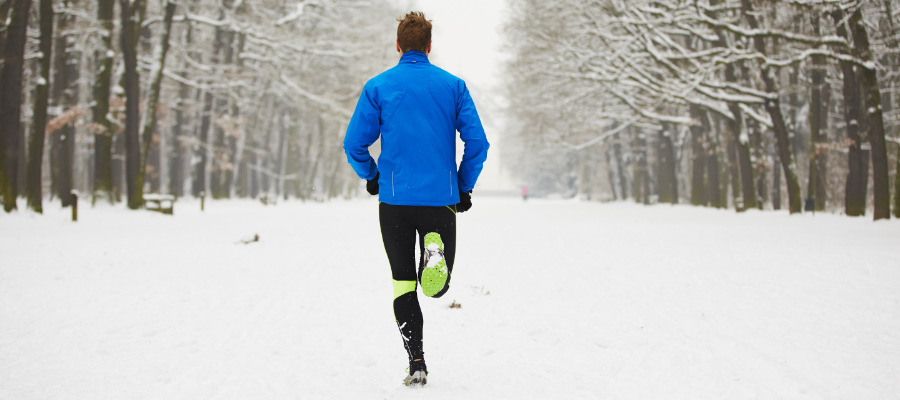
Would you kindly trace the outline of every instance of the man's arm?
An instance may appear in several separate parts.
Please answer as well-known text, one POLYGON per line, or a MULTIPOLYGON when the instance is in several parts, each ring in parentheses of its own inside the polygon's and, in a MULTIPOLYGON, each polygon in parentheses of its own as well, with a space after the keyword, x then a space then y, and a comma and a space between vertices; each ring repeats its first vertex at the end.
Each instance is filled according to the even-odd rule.
POLYGON ((468 192, 472 191, 486 159, 489 146, 485 133, 473 101, 464 82, 462 82, 462 92, 458 104, 456 129, 460 132, 460 137, 464 144, 464 152, 462 160, 459 166, 458 177, 459 191, 468 192))
POLYGON ((368 149, 379 137, 380 129, 380 110, 371 95, 368 83, 363 89, 345 135, 343 146, 349 163, 361 179, 370 180, 374 178, 378 172, 376 164, 368 149))

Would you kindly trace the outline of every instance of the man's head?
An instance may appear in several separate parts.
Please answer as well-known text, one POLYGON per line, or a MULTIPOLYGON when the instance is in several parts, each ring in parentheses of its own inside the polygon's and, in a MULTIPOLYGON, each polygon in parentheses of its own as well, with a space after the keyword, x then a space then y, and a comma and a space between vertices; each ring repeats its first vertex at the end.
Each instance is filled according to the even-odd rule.
POLYGON ((402 18, 398 19, 399 23, 397 30, 397 49, 401 54, 415 50, 428 54, 431 49, 431 32, 432 26, 431 21, 425 19, 424 13, 414 11, 408 13, 402 18))

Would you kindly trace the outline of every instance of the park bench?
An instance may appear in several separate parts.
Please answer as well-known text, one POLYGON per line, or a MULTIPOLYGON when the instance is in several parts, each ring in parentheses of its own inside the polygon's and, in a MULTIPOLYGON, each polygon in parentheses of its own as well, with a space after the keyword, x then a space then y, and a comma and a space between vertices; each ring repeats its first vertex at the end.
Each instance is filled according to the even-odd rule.
POLYGON ((156 211, 165 214, 173 215, 173 212, 175 197, 171 195, 157 194, 144 194, 144 205, 147 210, 156 211))

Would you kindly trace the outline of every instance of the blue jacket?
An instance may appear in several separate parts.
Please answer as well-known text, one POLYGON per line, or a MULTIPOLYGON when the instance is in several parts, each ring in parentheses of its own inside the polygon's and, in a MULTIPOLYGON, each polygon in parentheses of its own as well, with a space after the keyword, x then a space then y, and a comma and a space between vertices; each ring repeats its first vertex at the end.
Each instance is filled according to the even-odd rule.
POLYGON ((424 52, 410 51, 402 55, 398 65, 369 80, 365 85, 346 132, 343 146, 349 162, 361 179, 372 180, 379 171, 379 201, 395 205, 444 206, 459 203, 459 191, 472 191, 486 159, 489 144, 477 112, 464 81, 431 64, 424 52), (458 168, 456 162, 456 130, 464 143, 464 154, 458 168), (369 148, 381 136, 381 151, 377 165, 369 153, 369 148))

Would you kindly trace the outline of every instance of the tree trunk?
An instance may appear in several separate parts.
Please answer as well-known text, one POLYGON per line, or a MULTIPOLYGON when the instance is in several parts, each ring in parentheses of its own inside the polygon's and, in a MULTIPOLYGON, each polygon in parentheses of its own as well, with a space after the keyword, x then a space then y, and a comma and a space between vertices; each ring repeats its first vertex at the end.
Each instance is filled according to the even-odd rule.
MULTIPOLYGON (((843 91, 847 136, 850 141, 848 152, 848 175, 846 180, 845 199, 845 213, 849 216, 860 216, 865 214, 866 206, 868 171, 868 156, 863 148, 864 139, 860 134, 860 124, 863 119, 862 104, 863 99, 860 98, 860 79, 857 74, 856 68, 852 62, 840 60, 839 64, 843 75, 843 91)), ((842 22, 844 15, 839 6, 832 11, 832 16, 837 26, 836 30, 839 36, 850 41, 850 35, 846 25, 842 22)), ((857 12, 850 16, 850 20, 857 20, 861 17, 857 12)), ((856 23, 851 21, 851 25, 856 23)))
POLYGON ((805 137, 798 132, 800 124, 798 115, 798 111, 803 107, 799 96, 800 80, 800 67, 797 63, 788 67, 789 81, 789 87, 796 89, 789 90, 787 95, 788 105, 787 109, 788 115, 787 119, 789 140, 791 147, 792 154, 799 154, 807 150, 808 144, 805 137))
POLYGON ((36 212, 42 213, 42 173, 44 146, 46 138, 47 111, 49 96, 50 65, 53 41, 53 22, 54 18, 52 0, 40 0, 40 41, 39 48, 41 53, 40 64, 40 70, 35 92, 35 97, 30 141, 28 151, 27 192, 28 206, 36 212))
POLYGON ((617 189, 615 179, 615 172, 613 168, 612 158, 611 151, 612 151, 611 147, 607 146, 604 150, 605 161, 605 165, 607 173, 607 178, 610 188, 612 195, 612 200, 614 201, 618 200, 617 189))
MULTIPOLYGON (((186 164, 188 152, 192 152, 190 136, 184 132, 193 132, 185 127, 189 120, 186 116, 192 88, 184 82, 179 82, 179 93, 175 101, 175 113, 174 122, 171 127, 172 145, 169 171, 169 193, 177 197, 185 196, 185 180, 189 177, 191 166, 186 164)), ((193 49, 193 28, 192 24, 187 24, 182 34, 181 45, 186 50, 187 56, 181 65, 180 77, 188 78, 188 62, 186 58, 196 58, 196 53, 193 49)), ((193 12, 195 1, 188 3, 184 12, 189 13, 193 12)), ((192 118, 191 122, 196 121, 192 118)))
POLYGON ((622 200, 628 200, 628 183, 625 168, 625 164, 622 157, 621 142, 620 134, 616 134, 613 145, 613 150, 617 165, 616 169, 617 171, 619 181, 621 197, 622 200))
MULTIPOLYGON (((892 208, 892 213, 895 218, 900 218, 900 142, 898 142, 896 155, 896 166, 893 189, 894 193, 892 208)), ((894 15, 890 1, 885 1, 885 14, 890 27, 890 39, 887 40, 888 46, 895 49, 900 47, 900 40, 898 40, 898 32, 893 20, 894 15)), ((884 112, 890 114, 896 106, 897 86, 897 78, 890 81, 890 90, 885 99, 884 112)), ((886 55, 891 73, 894 77, 898 76, 898 55, 886 55)), ((898 129, 895 125, 894 130, 895 137, 898 129)))
MULTIPOLYGON (((733 142, 738 161, 737 170, 738 174, 732 174, 736 178, 733 186, 737 187, 739 177, 740 189, 740 196, 742 200, 740 205, 736 204, 737 211, 743 211, 747 209, 756 207, 756 192, 754 187, 755 181, 753 162, 751 156, 749 134, 743 119, 743 114, 737 103, 729 103, 728 107, 732 114, 734 119, 726 121, 734 138, 733 142)), ((729 82, 736 82, 736 78, 732 78, 729 82)))
POLYGON ((13 2, 8 0, 2 0, 0 3, 0 21, 4 21, 4 29, 0 29, 0 69, 3 66, 5 58, 5 53, 6 49, 5 47, 8 29, 10 27, 6 23, 8 20, 9 14, 11 10, 11 6, 13 2))
POLYGON ((267 127, 264 131, 266 132, 265 140, 260 147, 266 150, 258 153, 258 167, 256 171, 260 193, 264 195, 270 194, 271 185, 270 182, 272 174, 270 172, 274 170, 272 151, 272 147, 271 143, 274 139, 278 116, 284 111, 279 107, 272 106, 274 112, 267 121, 267 127))
MULTIPOLYGON (((61 113, 55 117, 64 118, 60 126, 50 135, 51 187, 64 208, 72 205, 73 173, 75 138, 76 133, 74 121, 77 111, 79 92, 79 67, 77 62, 80 58, 77 50, 71 42, 74 34, 68 30, 75 17, 63 13, 58 15, 54 55, 55 73, 51 88, 51 94, 52 102, 61 113)), ((64 6, 68 7, 69 3, 65 1, 64 6)))
POLYGON ((306 173, 306 181, 308 182, 304 198, 311 198, 316 188, 316 180, 320 166, 324 163, 323 159, 325 151, 325 141, 323 137, 324 127, 324 122, 321 116, 318 119, 317 129, 313 132, 306 135, 308 139, 308 147, 310 150, 306 153, 307 163, 310 167, 306 173))
POLYGON ((723 185, 721 181, 721 176, 722 166, 719 161, 721 153, 720 134, 720 130, 714 129, 710 113, 705 113, 704 117, 700 120, 704 136, 704 140, 707 145, 705 149, 706 153, 706 163, 707 179, 706 183, 707 189, 707 204, 712 207, 717 208, 727 208, 727 185, 723 185))
MULTIPOLYGON (((215 123, 210 127, 213 129, 212 144, 213 153, 212 166, 209 176, 209 183, 210 193, 213 198, 220 199, 227 197, 227 189, 225 184, 229 158, 226 141, 226 132, 221 123, 215 123)), ((213 63, 227 65, 232 63, 233 50, 232 46, 234 33, 230 30, 217 27, 214 44, 214 52, 217 56, 213 63), (222 51, 221 57, 217 54, 222 51)), ((228 115, 228 95, 217 96, 212 110, 217 117, 228 115)), ((222 7, 228 7, 228 2, 224 2, 222 7)), ((224 123, 224 118, 218 121, 224 123)), ((220 15, 224 18, 224 14, 220 15)))
MULTIPOLYGON (((826 205, 827 181, 827 152, 825 145, 828 140, 827 134, 830 90, 826 81, 827 69, 825 56, 816 55, 811 57, 812 65, 810 75, 809 123, 810 129, 810 156, 807 198, 812 200, 815 210, 820 211, 824 210, 826 205)), ((813 15, 812 21, 814 32, 817 36, 821 34, 820 21, 819 16, 813 15)))
MULTIPOLYGON (((728 172, 726 175, 728 179, 727 185, 731 187, 731 197, 735 210, 740 212, 746 209, 742 202, 742 192, 741 177, 738 165, 739 165, 737 153, 738 153, 737 138, 733 133, 727 139, 726 150, 727 163, 726 168, 728 172)), ((728 121, 729 131, 733 128, 728 121)))
MULTIPOLYGON (((181 139, 181 128, 173 126, 171 132, 172 139, 170 146, 169 153, 161 155, 163 160, 168 156, 172 157, 167 161, 160 162, 169 162, 168 175, 168 192, 174 196, 179 197, 183 196, 184 176, 184 167, 183 169, 184 160, 183 156, 185 151, 181 139)), ((176 112, 175 125, 180 125, 183 121, 183 115, 179 115, 180 113, 176 112)))
POLYGON ((649 170, 647 155, 647 148, 646 139, 644 133, 636 130, 633 130, 633 153, 636 159, 634 164, 633 195, 635 201, 646 205, 650 204, 649 195, 650 197, 649 170))
POLYGON ((126 171, 126 155, 125 138, 123 134, 116 134, 113 138, 112 148, 113 191, 113 195, 115 203, 122 202, 122 195, 125 191, 126 171))
POLYGON ((100 46, 96 53, 99 65, 93 89, 94 103, 92 108, 94 127, 94 179, 93 202, 102 197, 112 204, 115 200, 113 193, 113 139, 115 135, 115 129, 108 117, 110 110, 110 88, 115 55, 112 47, 114 8, 115 0, 98 0, 97 18, 101 29, 100 38, 100 46))
POLYGON ((869 154, 868 150, 864 150, 859 146, 855 146, 851 144, 848 161, 849 169, 845 187, 846 194, 845 199, 846 215, 851 216, 860 216, 865 215, 866 209, 866 202, 868 186, 868 172, 869 154))
POLYGON ((143 195, 141 163, 141 156, 139 132, 140 116, 139 106, 140 96, 140 79, 137 68, 137 49, 138 45, 137 28, 138 24, 136 11, 140 9, 142 0, 120 0, 122 26, 121 41, 125 70, 124 80, 126 103, 125 128, 124 132, 126 152, 126 180, 127 204, 129 209, 139 209, 143 204, 143 195))
POLYGON ((278 161, 278 183, 276 189, 276 195, 279 197, 283 195, 285 200, 288 199, 284 189, 285 185, 285 178, 287 166, 289 139, 291 126, 289 121, 282 119, 280 124, 280 129, 279 144, 278 148, 279 152, 278 161))
MULTIPOLYGON (((789 133, 781 109, 777 86, 774 77, 774 71, 768 66, 762 66, 760 70, 760 76, 765 85, 765 89, 770 96, 765 102, 765 108, 771 118, 778 152, 787 185, 789 204, 790 214, 802 212, 799 184, 794 169, 794 162, 789 133)), ((744 15, 752 29, 761 29, 754 14, 749 0, 741 0, 744 15)), ((763 36, 754 39, 756 50, 762 54, 766 54, 766 48, 763 36)))
POLYGON ((255 199, 262 193, 264 193, 263 184, 263 175, 262 171, 265 167, 264 164, 265 154, 255 150, 252 155, 253 169, 250 179, 250 197, 255 199))
MULTIPOLYGON (((777 169, 773 167, 773 174, 772 197, 773 210, 780 210, 782 207, 782 202, 781 179, 782 175, 777 169)), ((776 154, 772 157, 777 160, 781 158, 776 154)))
POLYGON ((894 184, 894 193, 893 214, 895 218, 900 218, 900 144, 898 144, 897 149, 897 159, 895 175, 894 184))
POLYGON ((209 88, 203 94, 204 98, 200 121, 198 141, 194 148, 195 156, 197 160, 195 166, 192 193, 195 197, 199 197, 202 192, 207 192, 207 166, 209 162, 209 152, 208 141, 212 110, 212 106, 214 97, 209 88))
MULTIPOLYGON (((209 156, 212 150, 211 142, 209 132, 211 128, 211 117, 218 109, 217 105, 219 104, 214 95, 208 88, 204 95, 204 104, 202 113, 199 136, 199 148, 197 148, 199 162, 196 164, 193 191, 194 196, 199 196, 201 192, 211 192, 214 196, 216 192, 214 185, 210 183, 209 156)), ((214 66, 218 65, 220 61, 219 52, 222 50, 223 36, 225 32, 222 28, 216 27, 213 45, 210 57, 210 63, 214 66)), ((213 152, 214 157, 212 161, 213 172, 215 172, 217 162, 215 157, 217 153, 213 152)), ((218 20, 224 20, 225 16, 224 12, 220 8, 218 20)))
POLYGON ((175 3, 169 0, 166 5, 165 10, 163 28, 159 46, 156 52, 155 63, 150 77, 151 81, 149 96, 143 117, 144 119, 141 135, 142 139, 141 154, 137 185, 141 188, 141 194, 146 175, 148 155, 151 145, 151 139, 156 128, 157 118, 156 109, 159 103, 161 85, 167 52, 168 52, 172 21, 176 7, 175 3))
POLYGON ((690 111, 692 117, 697 122, 690 126, 692 150, 692 165, 691 194, 690 201, 692 205, 698 206, 707 204, 707 192, 705 184, 705 169, 707 153, 705 146, 703 129, 700 121, 704 119, 698 106, 691 104, 690 111))
POLYGON ((727 195, 723 195, 722 186, 720 182, 720 174, 719 155, 717 151, 713 150, 707 152, 706 161, 706 168, 708 172, 707 183, 708 192, 707 193, 708 205, 715 208, 727 208, 727 195))
POLYGON ((17 208, 19 150, 22 133, 21 128, 22 79, 24 64, 24 56, 28 18, 31 4, 31 0, 10 0, 12 9, 6 32, 6 40, 3 44, 4 62, 0 74, 0 133, 0 191, 5 211, 9 212, 17 208))
POLYGON ((148 145, 149 149, 143 150, 146 154, 145 161, 144 185, 145 191, 152 193, 161 193, 161 183, 163 179, 164 168, 161 164, 161 159, 162 153, 167 151, 166 146, 166 135, 155 126, 151 135, 151 141, 148 145))
POLYGON ((170 154, 168 174, 169 172, 169 193, 177 197, 184 197, 185 175, 185 155, 189 148, 185 143, 182 126, 187 123, 182 109, 184 106, 184 99, 188 98, 190 88, 186 85, 182 84, 179 92, 181 95, 176 101, 175 117, 171 129, 171 153, 162 155, 163 158, 170 154))
MULTIPOLYGON (((233 100, 234 102, 231 107, 231 115, 233 120, 235 132, 231 133, 228 138, 228 145, 231 157, 230 162, 231 167, 228 171, 226 178, 226 197, 233 197, 236 193, 236 182, 239 175, 242 171, 244 144, 245 146, 247 133, 243 123, 241 123, 241 112, 238 100, 233 100)), ((235 48, 235 54, 229 56, 229 58, 238 68, 242 67, 242 62, 240 56, 243 51, 246 39, 244 34, 239 34, 235 48)), ((240 97, 240 92, 237 96, 240 97)))
POLYGON ((183 136, 182 126, 187 123, 184 116, 185 100, 189 98, 190 92, 190 87, 184 83, 180 83, 179 96, 176 101, 176 105, 174 123, 171 128, 172 144, 172 157, 169 170, 170 175, 169 182, 169 193, 179 198, 184 195, 184 180, 185 176, 184 165, 184 155, 187 150, 183 136))
MULTIPOLYGON (((880 90, 878 84, 877 71, 875 67, 874 58, 871 52, 867 31, 860 17, 850 19, 849 22, 854 44, 854 53, 858 59, 870 64, 859 68, 864 96, 867 137, 871 147, 871 157, 873 173, 874 208, 873 216, 874 220, 890 219, 890 193, 889 166, 880 90)), ((861 11, 858 7, 854 14, 861 15, 861 11)))
POLYGON ((658 165, 658 181, 659 203, 678 204, 678 189, 676 169, 676 158, 672 136, 675 134, 673 126, 669 126, 659 132, 658 137, 657 153, 658 165))
POLYGON ((766 146, 763 138, 761 126, 755 121, 749 121, 748 126, 748 131, 750 135, 755 159, 754 165, 756 184, 755 182, 756 207, 762 211, 764 205, 768 198, 767 184, 767 169, 765 153, 766 146))
MULTIPOLYGON (((779 158, 786 181, 788 194, 789 210, 791 214, 802 212, 798 179, 794 171, 794 166, 793 156, 790 150, 789 136, 787 130, 780 107, 780 101, 771 99, 766 102, 766 109, 772 118, 779 158)), ((774 87, 774 81, 766 83, 767 87, 774 87)))
MULTIPOLYGON (((733 118, 728 120, 727 124, 732 136, 729 142, 737 155, 737 165, 734 165, 733 153, 729 151, 729 168, 732 172, 732 184, 735 207, 739 212, 756 206, 756 199, 754 187, 755 182, 752 161, 750 156, 749 137, 746 132, 743 119, 743 113, 737 103, 729 102, 727 106, 733 118), (739 192, 742 202, 736 200, 739 192), (738 193, 738 183, 740 190, 738 193)), ((716 47, 728 48, 728 42, 725 30, 717 27, 714 31, 719 39, 715 43, 716 47)), ((725 66, 725 78, 727 82, 738 83, 737 76, 734 65, 730 63, 725 66)), ((723 0, 710 0, 710 6, 720 5, 723 0)), ((710 12, 712 18, 716 18, 715 12, 710 12)))

